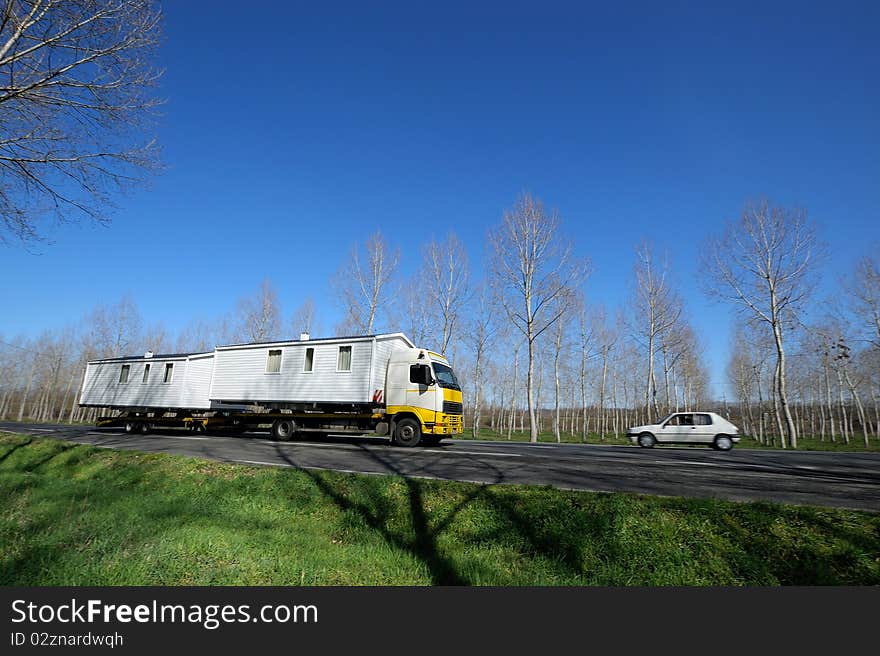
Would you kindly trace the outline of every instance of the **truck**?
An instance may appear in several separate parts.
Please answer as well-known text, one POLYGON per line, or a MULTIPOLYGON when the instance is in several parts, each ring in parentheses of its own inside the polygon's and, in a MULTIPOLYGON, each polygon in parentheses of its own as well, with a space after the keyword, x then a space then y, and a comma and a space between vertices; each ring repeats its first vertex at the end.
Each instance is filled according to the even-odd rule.
POLYGON ((437 444, 442 438, 463 433, 463 407, 461 387, 449 362, 443 355, 415 345, 403 332, 314 339, 304 332, 298 340, 218 345, 210 352, 163 354, 97 359, 87 363, 79 399, 80 406, 113 409, 118 415, 98 417, 97 426, 121 426, 129 433, 147 433, 154 429, 178 427, 197 432, 269 426, 273 439, 290 440, 310 434, 367 434, 390 437, 393 444, 406 447, 437 444))

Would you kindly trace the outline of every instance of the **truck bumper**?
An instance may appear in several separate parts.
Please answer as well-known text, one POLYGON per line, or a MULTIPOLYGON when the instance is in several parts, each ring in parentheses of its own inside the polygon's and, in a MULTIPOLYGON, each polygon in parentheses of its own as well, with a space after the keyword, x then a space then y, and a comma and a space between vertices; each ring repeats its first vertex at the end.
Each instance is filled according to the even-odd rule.
POLYGON ((453 435, 463 433, 463 419, 462 415, 449 415, 441 413, 437 413, 437 420, 432 424, 426 424, 423 431, 428 434, 439 435, 453 435))

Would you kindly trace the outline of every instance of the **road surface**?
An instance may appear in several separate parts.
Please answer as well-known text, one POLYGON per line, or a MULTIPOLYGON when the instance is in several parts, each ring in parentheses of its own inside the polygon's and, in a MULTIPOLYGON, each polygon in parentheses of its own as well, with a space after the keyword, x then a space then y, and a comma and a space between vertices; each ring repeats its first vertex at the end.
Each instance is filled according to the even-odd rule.
POLYGON ((749 501, 757 500, 880 511, 880 454, 851 452, 805 452, 735 449, 720 453, 707 448, 695 448, 615 446, 478 441, 445 439, 438 447, 393 448, 386 439, 362 437, 331 437, 306 441, 274 442, 261 432, 242 435, 197 435, 171 430, 143 435, 126 435, 119 429, 99 429, 81 426, 0 422, 0 430, 63 439, 96 447, 176 454, 233 463, 425 478, 495 484, 547 485, 565 489, 749 501))

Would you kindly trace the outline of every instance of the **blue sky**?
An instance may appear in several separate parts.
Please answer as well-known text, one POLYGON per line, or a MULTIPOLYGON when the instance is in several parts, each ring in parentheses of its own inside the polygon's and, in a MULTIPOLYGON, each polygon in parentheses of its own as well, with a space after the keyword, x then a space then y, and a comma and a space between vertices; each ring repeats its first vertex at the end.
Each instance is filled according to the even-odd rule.
POLYGON ((33 254, 13 245, 0 253, 10 283, 0 287, 0 334, 30 334, 76 321, 93 307, 130 293, 149 323, 162 322, 173 334, 191 319, 218 317, 267 277, 274 281, 287 316, 307 296, 315 297, 325 331, 340 315, 328 282, 350 248, 378 228, 402 251, 402 274, 414 272, 421 244, 454 230, 465 243, 477 276, 488 230, 525 190, 561 213, 565 232, 595 267, 585 294, 615 310, 628 294, 635 247, 644 238, 669 251, 673 272, 708 350, 713 382, 723 382, 732 311, 706 300, 699 288, 699 245, 749 200, 763 194, 778 204, 807 208, 830 252, 820 295, 831 293, 838 278, 880 241, 880 48, 878 3, 732 3, 727 7, 705 7, 698 3, 479 3, 311 3, 169 2, 166 6, 160 94, 167 100, 157 131, 167 168, 146 188, 119 199, 111 228, 85 224, 52 229, 54 243, 33 254))

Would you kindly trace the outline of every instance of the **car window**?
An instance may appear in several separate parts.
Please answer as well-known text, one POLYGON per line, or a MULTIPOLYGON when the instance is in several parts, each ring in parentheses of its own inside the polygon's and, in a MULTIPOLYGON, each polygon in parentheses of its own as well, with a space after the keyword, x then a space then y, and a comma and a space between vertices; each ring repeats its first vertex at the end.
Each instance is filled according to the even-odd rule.
POLYGON ((690 426, 694 425, 693 415, 689 414, 679 415, 679 425, 684 426, 690 426))
POLYGON ((695 425, 712 425, 712 419, 710 415, 706 414, 696 414, 695 417, 695 425))

